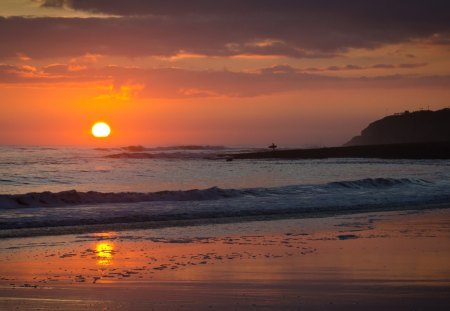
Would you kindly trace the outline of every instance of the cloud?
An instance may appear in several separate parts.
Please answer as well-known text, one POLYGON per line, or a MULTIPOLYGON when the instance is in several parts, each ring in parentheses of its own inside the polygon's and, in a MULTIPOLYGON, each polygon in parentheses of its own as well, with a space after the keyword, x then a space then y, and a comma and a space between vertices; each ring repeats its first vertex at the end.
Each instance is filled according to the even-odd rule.
POLYGON ((10 57, 22 52, 32 58, 77 56, 89 53, 108 55, 134 56, 174 56, 181 52, 211 56, 263 55, 279 55, 297 58, 332 57, 344 52, 351 48, 374 48, 387 44, 419 39, 429 39, 429 44, 446 44, 450 30, 450 20, 448 16, 450 2, 435 0, 426 1, 358 1, 354 0, 336 1, 241 0, 215 1, 204 0, 192 1, 177 0, 173 1, 152 0, 146 1, 130 0, 126 1, 112 0, 65 0, 40 1, 44 7, 68 7, 77 10, 117 15, 119 17, 91 18, 0 18, 0 41, 9 43, 0 45, 0 57, 10 57))
POLYGON ((196 0, 187 1, 183 0, 99 0, 40 0, 42 6, 49 7, 60 7, 64 6, 79 10, 125 16, 130 15, 152 15, 175 16, 195 15, 212 16, 230 16, 241 15, 245 16, 267 14, 303 17, 312 15, 314 19, 321 16, 329 17, 333 16, 339 19, 351 17, 363 20, 373 20, 386 21, 399 18, 403 20, 422 19, 430 20, 430 17, 435 17, 445 18, 446 12, 440 9, 450 9, 448 1, 444 0, 430 0, 426 2, 419 0, 400 0, 393 2, 389 0, 367 0, 363 2, 359 0, 345 0, 338 2, 331 0, 318 0, 314 1, 304 0, 228 0, 224 1, 196 0))
POLYGON ((37 83, 53 86, 63 83, 85 83, 91 81, 104 85, 114 85, 113 89, 101 98, 128 98, 130 94, 146 98, 178 98, 201 97, 251 97, 306 89, 378 87, 382 88, 415 88, 420 87, 450 88, 450 76, 430 76, 420 77, 408 75, 390 75, 375 77, 341 78, 318 74, 305 73, 299 69, 285 65, 281 65, 262 69, 255 72, 235 72, 231 71, 191 70, 172 68, 158 68, 148 69, 113 66, 101 67, 90 67, 77 71, 70 70, 70 64, 53 64, 39 68, 24 66, 0 65, 0 82, 4 84, 20 83, 22 85, 37 83))
POLYGON ((21 53, 17 53, 17 55, 16 55, 18 60, 26 62, 26 61, 30 61, 32 59, 25 54, 21 53))
POLYGON ((339 71, 355 71, 359 70, 378 69, 412 69, 427 66, 427 63, 403 63, 401 64, 378 64, 366 66, 362 66, 349 64, 344 66, 337 66, 319 67, 321 68, 315 67, 311 67, 303 69, 298 69, 298 71, 307 72, 316 72, 339 71))
POLYGON ((124 85, 117 86, 111 85, 108 92, 106 94, 102 94, 96 97, 95 99, 99 100, 114 101, 128 101, 133 97, 139 93, 143 88, 143 85, 129 84, 122 84, 124 85))
POLYGON ((48 7, 57 8, 61 8, 65 6, 69 6, 69 8, 72 4, 72 2, 67 0, 41 0, 43 1, 38 0, 34 0, 32 1, 40 3, 41 7, 48 7))
POLYGON ((0 83, 14 83, 28 81, 34 82, 35 79, 41 77, 37 68, 32 66, 24 65, 16 65, 0 64, 0 83))
POLYGON ((397 68, 411 69, 416 68, 423 67, 427 65, 426 63, 404 63, 397 65, 397 68))

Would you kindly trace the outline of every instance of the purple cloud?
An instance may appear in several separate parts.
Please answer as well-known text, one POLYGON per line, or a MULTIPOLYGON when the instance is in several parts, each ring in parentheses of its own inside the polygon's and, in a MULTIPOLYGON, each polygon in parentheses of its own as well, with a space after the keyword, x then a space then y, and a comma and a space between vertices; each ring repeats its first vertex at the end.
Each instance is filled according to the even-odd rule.
POLYGON ((155 55, 172 56, 182 52, 201 54, 209 56, 230 56, 246 54, 259 55, 280 55, 298 58, 332 57, 352 48, 375 48, 385 44, 403 42, 415 39, 429 39, 430 44, 446 44, 450 31, 449 2, 440 0, 420 1, 358 1, 354 0, 336 1, 240 0, 216 1, 202 0, 194 1, 174 0, 170 1, 154 0, 145 1, 131 0, 126 1, 112 0, 42 0, 43 7, 68 6, 76 10, 117 15, 119 17, 91 18, 0 18, 0 57, 9 57, 22 53, 35 58, 73 56, 93 53, 134 57, 155 55))

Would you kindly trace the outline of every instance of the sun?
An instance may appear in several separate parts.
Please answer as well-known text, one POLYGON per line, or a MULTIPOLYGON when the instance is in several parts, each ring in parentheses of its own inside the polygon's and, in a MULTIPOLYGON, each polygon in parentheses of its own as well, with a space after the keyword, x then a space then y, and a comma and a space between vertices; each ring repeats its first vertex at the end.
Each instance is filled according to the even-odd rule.
POLYGON ((111 132, 110 126, 107 123, 103 122, 96 122, 92 127, 91 131, 93 136, 99 138, 104 138, 109 136, 111 132))

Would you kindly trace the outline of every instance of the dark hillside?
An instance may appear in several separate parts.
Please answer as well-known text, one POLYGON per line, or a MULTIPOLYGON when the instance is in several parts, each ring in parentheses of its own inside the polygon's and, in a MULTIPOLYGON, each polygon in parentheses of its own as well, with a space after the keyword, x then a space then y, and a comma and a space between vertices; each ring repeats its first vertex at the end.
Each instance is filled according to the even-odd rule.
POLYGON ((450 142, 450 109, 443 109, 436 111, 425 111, 407 112, 400 114, 391 115, 376 121, 372 123, 362 131, 360 136, 353 137, 345 146, 370 145, 395 144, 416 143, 441 142, 450 142))

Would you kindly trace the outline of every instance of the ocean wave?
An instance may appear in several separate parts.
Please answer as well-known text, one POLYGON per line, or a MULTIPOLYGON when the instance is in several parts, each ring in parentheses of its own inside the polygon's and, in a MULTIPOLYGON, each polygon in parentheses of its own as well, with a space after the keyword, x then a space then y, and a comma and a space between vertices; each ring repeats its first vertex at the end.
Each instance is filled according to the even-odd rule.
POLYGON ((166 151, 187 150, 191 150, 195 151, 200 150, 221 150, 228 149, 228 148, 224 146, 208 145, 181 145, 162 147, 144 147, 139 145, 137 146, 132 146, 122 147, 122 149, 130 151, 135 151, 133 150, 142 151, 166 151))
POLYGON ((181 191, 163 191, 146 193, 132 192, 117 192, 105 193, 93 191, 83 192, 71 190, 53 193, 48 191, 44 192, 12 195, 0 195, 0 208, 13 208, 36 207, 73 205, 88 204, 115 203, 126 203, 156 201, 184 201, 215 200, 243 195, 246 191, 231 189, 223 189, 216 187, 200 190, 196 189, 181 191))
POLYGON ((160 201, 192 201, 215 200, 247 196, 264 197, 292 195, 312 195, 318 192, 321 193, 334 190, 341 191, 337 188, 358 189, 365 189, 369 190, 413 186, 431 186, 431 182, 421 179, 368 178, 360 180, 334 182, 323 185, 298 185, 270 188, 224 189, 216 187, 199 190, 200 189, 172 191, 164 191, 144 193, 136 192, 116 192, 106 193, 94 191, 83 192, 72 190, 53 193, 48 191, 45 192, 9 195, 0 195, 0 208, 8 208, 45 207, 88 204, 117 203, 126 203, 160 201))
POLYGON ((432 183, 423 179, 413 178, 402 178, 398 179, 392 178, 367 178, 359 180, 351 181, 346 181, 332 182, 328 184, 331 186, 356 189, 369 188, 383 188, 402 185, 417 185, 424 186, 429 185, 432 183))
POLYGON ((123 152, 119 153, 107 155, 103 156, 106 158, 123 159, 216 159, 217 155, 209 153, 195 152, 156 152, 152 153, 144 152, 123 152))
POLYGON ((271 188, 223 189, 215 187, 203 190, 167 191, 148 193, 134 193, 130 192, 118 193, 80 192, 74 190, 55 193, 47 192, 16 195, 0 195, 0 238, 21 235, 62 234, 74 232, 87 232, 101 228, 108 230, 125 230, 129 228, 152 228, 168 226, 180 226, 194 224, 212 224, 220 222, 237 222, 249 220, 266 220, 290 217, 322 217, 332 215, 374 211, 428 208, 436 204, 448 204, 450 200, 450 189, 448 181, 431 183, 422 180, 376 179, 351 180, 318 185, 297 185, 271 188))
POLYGON ((231 149, 225 146, 215 145, 181 145, 169 146, 151 147, 147 147, 140 145, 132 145, 128 146, 114 148, 94 148, 94 150, 102 151, 123 150, 129 152, 135 152, 156 151, 219 151, 229 149, 231 149))
POLYGON ((153 154, 141 152, 135 153, 134 152, 132 153, 124 152, 126 153, 120 153, 112 154, 104 156, 106 158, 117 158, 136 159, 144 159, 155 158, 153 154))

